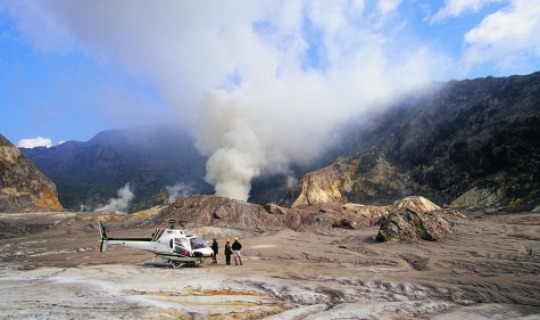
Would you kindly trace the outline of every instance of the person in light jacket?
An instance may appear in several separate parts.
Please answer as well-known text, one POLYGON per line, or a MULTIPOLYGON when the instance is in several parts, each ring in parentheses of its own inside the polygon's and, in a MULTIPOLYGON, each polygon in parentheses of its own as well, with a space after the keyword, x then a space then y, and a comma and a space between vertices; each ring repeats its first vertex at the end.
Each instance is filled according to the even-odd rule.
POLYGON ((235 265, 238 265, 238 262, 241 266, 242 264, 241 251, 240 251, 242 247, 241 243, 238 241, 238 237, 235 237, 234 239, 234 243, 232 244, 232 248, 234 259, 235 265))

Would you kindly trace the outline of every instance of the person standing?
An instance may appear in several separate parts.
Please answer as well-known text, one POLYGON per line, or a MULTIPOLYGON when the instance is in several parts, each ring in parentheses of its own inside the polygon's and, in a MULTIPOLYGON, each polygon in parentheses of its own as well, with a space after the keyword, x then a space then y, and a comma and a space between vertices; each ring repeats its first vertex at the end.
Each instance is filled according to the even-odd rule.
POLYGON ((213 251, 213 257, 212 255, 213 263, 217 263, 217 256, 219 249, 218 245, 217 240, 216 238, 213 238, 213 242, 211 247, 213 251))
POLYGON ((231 256, 232 252, 230 243, 230 239, 228 239, 227 238, 224 252, 226 259, 226 264, 229 265, 231 264, 231 256))
POLYGON ((236 265, 238 265, 238 261, 240 265, 244 265, 242 263, 241 255, 241 251, 240 251, 242 247, 241 243, 238 241, 238 237, 235 237, 234 240, 235 240, 233 244, 232 243, 232 248, 235 264, 236 265))

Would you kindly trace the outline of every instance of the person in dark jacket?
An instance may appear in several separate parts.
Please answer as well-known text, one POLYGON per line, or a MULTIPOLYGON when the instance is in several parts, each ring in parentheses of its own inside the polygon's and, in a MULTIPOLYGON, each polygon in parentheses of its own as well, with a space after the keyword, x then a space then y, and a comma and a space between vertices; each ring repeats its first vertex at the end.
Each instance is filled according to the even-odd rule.
POLYGON ((213 242, 211 247, 213 251, 213 257, 212 255, 213 263, 217 263, 217 256, 219 249, 218 245, 217 240, 216 238, 213 238, 213 242))
POLYGON ((233 244, 232 243, 233 258, 234 256, 235 265, 238 265, 238 261, 241 266, 242 264, 241 253, 240 251, 242 247, 241 243, 238 241, 238 237, 235 237, 234 240, 235 240, 233 244))
POLYGON ((232 251, 230 243, 230 239, 228 239, 227 238, 224 252, 226 259, 226 264, 229 265, 231 264, 231 259, 232 251))

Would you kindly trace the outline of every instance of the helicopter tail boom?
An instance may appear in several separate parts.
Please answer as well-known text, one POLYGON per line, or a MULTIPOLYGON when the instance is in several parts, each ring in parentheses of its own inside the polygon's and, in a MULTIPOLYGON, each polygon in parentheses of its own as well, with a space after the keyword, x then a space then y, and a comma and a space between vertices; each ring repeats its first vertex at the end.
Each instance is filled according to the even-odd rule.
POLYGON ((98 222, 100 233, 100 241, 101 239, 100 246, 100 252, 104 252, 106 251, 108 239, 106 233, 105 228, 101 222, 98 222))
POLYGON ((100 233, 100 252, 105 252, 108 244, 114 245, 116 244, 120 244, 125 246, 137 248, 145 250, 149 249, 149 244, 152 242, 153 238, 109 238, 106 233, 105 227, 102 222, 98 222, 100 233))

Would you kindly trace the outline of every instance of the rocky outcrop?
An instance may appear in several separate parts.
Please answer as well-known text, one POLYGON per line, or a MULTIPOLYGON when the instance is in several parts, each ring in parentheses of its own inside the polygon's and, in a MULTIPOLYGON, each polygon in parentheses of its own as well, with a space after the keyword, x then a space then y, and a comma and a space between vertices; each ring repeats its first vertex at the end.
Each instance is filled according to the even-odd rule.
POLYGON ((196 195, 166 206, 156 215, 151 219, 162 220, 173 219, 183 221, 185 226, 190 228, 203 226, 258 231, 280 230, 286 228, 302 231, 314 231, 324 228, 339 228, 354 229, 364 226, 372 226, 378 224, 392 213, 406 208, 423 212, 429 210, 434 210, 440 213, 444 211, 427 199, 420 197, 408 197, 389 205, 383 206, 376 206, 356 204, 336 204, 330 203, 324 204, 300 205, 290 208, 271 203, 263 206, 222 197, 200 195, 196 195))
POLYGON ((283 207, 275 204, 259 205, 222 197, 195 195, 172 204, 166 207, 154 218, 163 220, 174 219, 182 221, 189 227, 208 226, 246 230, 257 230, 261 231, 278 230, 285 228, 296 230, 316 230, 322 228, 330 228, 338 221, 346 220, 357 226, 366 226, 375 224, 390 211, 385 207, 365 206, 352 204, 342 205, 330 204, 300 205, 293 208, 283 207))
POLYGON ((55 184, 50 180, 41 172, 12 144, 4 136, 0 135, 0 212, 20 212, 61 210, 62 206, 59 202, 55 184))
POLYGON ((296 191, 298 195, 292 205, 327 203, 369 203, 375 205, 383 205, 408 195, 410 191, 404 186, 414 184, 408 175, 399 172, 399 168, 389 163, 380 152, 371 152, 359 157, 338 158, 334 164, 316 171, 306 174, 301 180, 296 191))
POLYGON ((451 232, 450 223, 446 220, 436 214, 428 212, 422 213, 407 207, 392 213, 381 222, 381 227, 376 238, 379 241, 395 241, 397 240, 410 242, 422 239, 423 240, 436 241, 447 237, 451 232))
POLYGON ((408 241, 425 240, 434 241, 442 239, 449 236, 452 232, 452 225, 451 220, 467 218, 457 210, 448 209, 444 209, 424 197, 414 196, 410 196, 395 202, 393 205, 389 206, 389 214, 381 219, 380 224, 381 226, 376 238, 379 241, 408 241))
POLYGON ((299 183, 299 187, 301 191, 297 199, 294 202, 292 206, 327 203, 348 203, 347 198, 343 196, 342 191, 350 190, 353 183, 352 179, 355 175, 357 165, 356 161, 348 162, 344 159, 339 159, 332 165, 321 169, 317 171, 306 174, 299 183))

